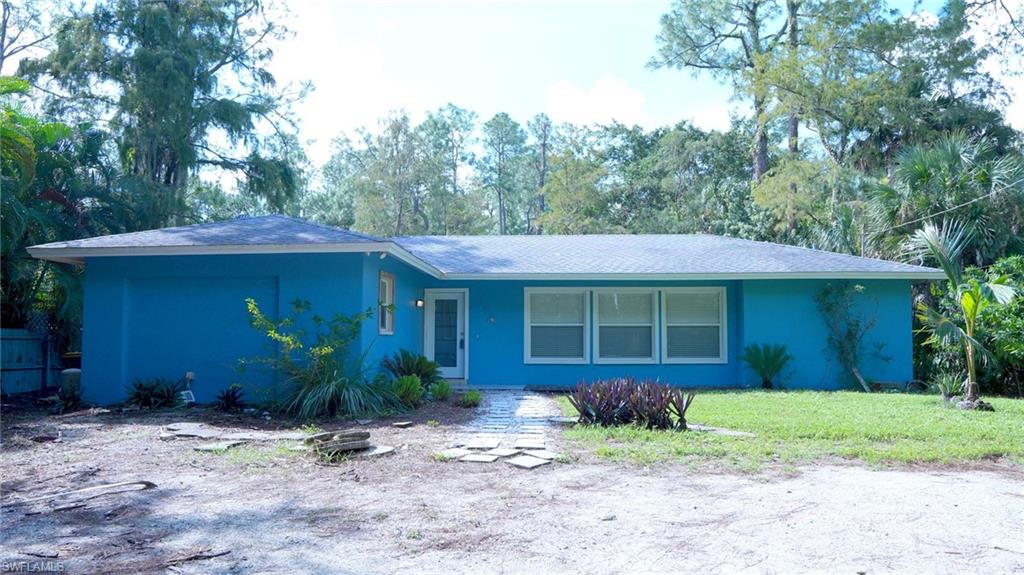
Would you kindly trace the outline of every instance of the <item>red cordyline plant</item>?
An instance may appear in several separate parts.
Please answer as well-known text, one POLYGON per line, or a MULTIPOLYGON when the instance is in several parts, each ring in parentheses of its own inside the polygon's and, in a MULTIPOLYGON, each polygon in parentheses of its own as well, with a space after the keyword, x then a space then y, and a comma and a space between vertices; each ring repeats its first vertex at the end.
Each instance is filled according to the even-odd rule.
POLYGON ((589 383, 581 381, 569 395, 569 400, 579 413, 579 423, 604 426, 636 425, 649 429, 687 429, 686 414, 696 394, 653 380, 638 381, 634 378, 613 378, 589 383))

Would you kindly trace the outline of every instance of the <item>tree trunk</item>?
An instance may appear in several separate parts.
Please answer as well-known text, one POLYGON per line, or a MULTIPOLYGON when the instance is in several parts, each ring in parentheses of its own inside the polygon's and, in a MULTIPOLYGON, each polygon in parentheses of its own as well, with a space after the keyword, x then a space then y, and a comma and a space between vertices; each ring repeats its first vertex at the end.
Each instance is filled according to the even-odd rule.
MULTIPOLYGON (((798 55, 799 41, 799 31, 798 10, 801 2, 798 0, 787 0, 787 22, 788 34, 787 43, 791 58, 796 59, 798 55)), ((790 153, 796 155, 799 151, 799 126, 800 120, 798 111, 792 109, 788 121, 788 149, 790 153)))
POLYGON ((964 392, 964 401, 971 402, 976 402, 979 398, 979 385, 978 385, 973 346, 968 342, 964 342, 968 373, 968 380, 966 388, 964 392))
POLYGON ((764 124, 765 100, 763 96, 759 95, 754 98, 755 130, 752 156, 753 175, 755 181, 759 182, 767 171, 768 155, 768 138, 766 128, 764 124))

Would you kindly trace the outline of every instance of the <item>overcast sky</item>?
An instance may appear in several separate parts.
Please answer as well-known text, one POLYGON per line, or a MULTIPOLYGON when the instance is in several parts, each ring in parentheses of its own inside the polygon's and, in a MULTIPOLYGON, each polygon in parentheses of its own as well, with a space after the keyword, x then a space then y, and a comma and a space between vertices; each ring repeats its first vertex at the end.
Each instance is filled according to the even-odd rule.
MULTIPOLYGON (((303 0, 288 3, 291 14, 286 21, 296 36, 276 50, 273 70, 282 81, 312 80, 316 90, 297 109, 304 139, 313 140, 309 155, 316 165, 328 159, 330 138, 373 123, 390 111, 404 109, 416 120, 449 102, 477 112, 483 121, 503 110, 522 123, 541 111, 556 121, 586 124, 617 121, 651 127, 687 119, 704 128, 727 128, 731 110, 745 112, 740 103, 729 101, 731 90, 706 76, 695 78, 683 71, 647 69, 646 64, 655 52, 659 16, 669 10, 669 1, 503 1, 406 2, 303 0)), ((1017 99, 1007 115, 1018 129, 1024 128, 1024 106, 1017 99)), ((920 10, 935 10, 942 2, 924 1, 920 10)), ((912 1, 897 1, 894 6, 909 11, 912 1)))

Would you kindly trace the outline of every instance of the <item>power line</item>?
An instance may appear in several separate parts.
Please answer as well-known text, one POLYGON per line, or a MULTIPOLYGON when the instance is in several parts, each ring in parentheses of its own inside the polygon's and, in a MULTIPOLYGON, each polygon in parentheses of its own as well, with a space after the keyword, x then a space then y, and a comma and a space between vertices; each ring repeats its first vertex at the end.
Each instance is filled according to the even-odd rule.
POLYGON ((1004 187, 973 199, 963 203, 938 212, 886 228, 878 232, 879 235, 895 229, 934 218, 935 217, 961 208, 991 197, 1004 191, 1012 189, 1024 181, 1024 178, 1004 187))

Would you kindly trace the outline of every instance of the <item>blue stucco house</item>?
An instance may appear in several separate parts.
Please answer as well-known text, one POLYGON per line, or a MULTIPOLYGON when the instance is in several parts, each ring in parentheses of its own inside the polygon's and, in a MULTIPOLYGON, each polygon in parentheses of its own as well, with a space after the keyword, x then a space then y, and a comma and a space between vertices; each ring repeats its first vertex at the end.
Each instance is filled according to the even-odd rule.
MULTIPOLYGON (((255 298, 267 315, 289 314, 291 300, 305 299, 322 315, 378 309, 374 320, 364 323, 358 344, 373 362, 403 347, 437 360, 446 378, 482 388, 504 386, 568 387, 583 379, 628 375, 696 387, 741 387, 758 385, 757 377, 739 359, 746 344, 783 343, 794 358, 787 387, 831 389, 844 385, 844 377, 827 343, 827 332, 813 297, 827 282, 850 281, 864 286, 862 308, 878 320, 867 345, 885 350, 863 367, 867 378, 902 382, 912 379, 912 282, 943 278, 941 272, 929 268, 789 246, 706 235, 470 236, 379 238, 283 216, 268 216, 39 245, 28 249, 37 258, 84 265, 83 385, 86 398, 103 404, 119 401, 134 378, 195 376, 194 390, 200 401, 210 401, 219 390, 238 380, 237 359, 266 353, 266 339, 250 327, 244 299, 255 298)), ((248 374, 246 383, 272 393, 278 384, 272 374, 248 374)))

